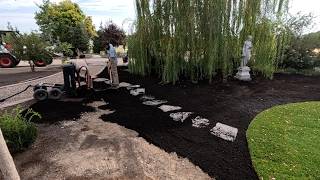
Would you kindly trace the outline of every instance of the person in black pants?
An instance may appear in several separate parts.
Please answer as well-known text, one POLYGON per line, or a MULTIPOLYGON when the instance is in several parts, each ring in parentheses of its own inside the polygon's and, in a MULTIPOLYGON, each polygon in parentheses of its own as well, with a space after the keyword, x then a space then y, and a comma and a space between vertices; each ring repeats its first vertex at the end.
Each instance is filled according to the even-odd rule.
POLYGON ((65 90, 68 95, 75 95, 76 89, 76 88, 75 67, 73 64, 67 64, 63 66, 64 83, 64 92, 65 90))

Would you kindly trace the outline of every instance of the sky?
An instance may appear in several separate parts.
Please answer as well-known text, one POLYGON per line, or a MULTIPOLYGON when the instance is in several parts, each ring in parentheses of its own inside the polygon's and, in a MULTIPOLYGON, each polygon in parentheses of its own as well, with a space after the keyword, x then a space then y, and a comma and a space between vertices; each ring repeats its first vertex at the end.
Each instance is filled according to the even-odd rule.
MULTIPOLYGON (((102 21, 104 23, 111 20, 118 25, 126 30, 128 30, 133 19, 135 19, 135 15, 134 0, 71 0, 74 2, 78 3, 87 16, 92 16, 94 24, 98 27, 102 21)), ((34 19, 34 14, 39 10, 36 4, 41 4, 42 0, 0 0, 0 29, 6 29, 8 21, 15 27, 17 27, 20 31, 25 32, 30 32, 33 30, 39 30, 34 19)), ((313 26, 306 30, 306 32, 311 32, 320 31, 320 0, 291 0, 290 9, 290 14, 295 14, 301 11, 303 14, 312 13, 315 17, 313 26)), ((62 0, 51 0, 51 2, 58 2, 62 0)))

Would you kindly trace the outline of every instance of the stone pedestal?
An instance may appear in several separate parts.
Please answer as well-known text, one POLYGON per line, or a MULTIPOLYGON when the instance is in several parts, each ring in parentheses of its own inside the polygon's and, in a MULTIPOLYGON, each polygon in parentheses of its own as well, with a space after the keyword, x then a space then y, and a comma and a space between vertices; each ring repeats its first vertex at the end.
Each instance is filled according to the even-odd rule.
POLYGON ((240 80, 243 81, 250 81, 252 80, 251 77, 250 73, 251 69, 247 66, 243 66, 245 67, 240 67, 238 70, 238 72, 235 77, 240 80))

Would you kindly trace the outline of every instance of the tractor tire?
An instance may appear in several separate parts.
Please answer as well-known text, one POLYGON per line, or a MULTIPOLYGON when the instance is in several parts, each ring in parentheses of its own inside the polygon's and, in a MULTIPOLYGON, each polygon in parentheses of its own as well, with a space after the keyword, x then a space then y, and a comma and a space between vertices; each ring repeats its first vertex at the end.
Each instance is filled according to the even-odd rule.
POLYGON ((33 61, 36 67, 44 67, 48 64, 43 60, 39 59, 40 60, 35 60, 33 61))
POLYGON ((17 59, 16 58, 15 66, 17 66, 20 62, 20 58, 19 60, 17 59))
POLYGON ((5 68, 10 68, 15 67, 16 63, 16 59, 11 55, 6 53, 2 54, 0 54, 0 67, 5 68))
POLYGON ((36 99, 38 101, 43 101, 48 99, 48 91, 44 89, 39 89, 35 90, 33 95, 34 99, 36 99))

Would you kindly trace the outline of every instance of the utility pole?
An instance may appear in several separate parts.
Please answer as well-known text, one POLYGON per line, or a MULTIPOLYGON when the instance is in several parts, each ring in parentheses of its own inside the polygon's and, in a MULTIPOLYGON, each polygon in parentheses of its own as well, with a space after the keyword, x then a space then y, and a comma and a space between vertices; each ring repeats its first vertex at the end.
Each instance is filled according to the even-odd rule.
POLYGON ((20 180, 20 178, 15 166, 13 159, 8 149, 1 130, 0 128, 0 169, 5 180, 20 180))

